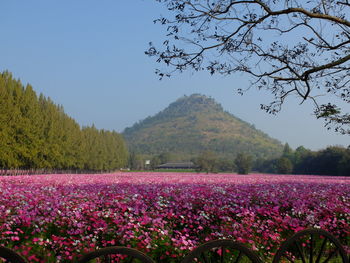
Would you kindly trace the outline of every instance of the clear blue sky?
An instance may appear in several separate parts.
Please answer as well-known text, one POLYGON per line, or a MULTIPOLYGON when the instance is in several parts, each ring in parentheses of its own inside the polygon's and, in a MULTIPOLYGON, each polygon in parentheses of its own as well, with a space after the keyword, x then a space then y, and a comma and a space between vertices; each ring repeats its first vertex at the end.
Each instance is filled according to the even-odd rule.
POLYGON ((6 0, 1 2, 0 19, 1 30, 0 49, 0 71, 9 70, 24 83, 30 83, 38 93, 42 93, 64 107, 65 111, 82 125, 90 125, 94 123, 96 127, 119 131, 148 116, 153 115, 181 96, 199 93, 213 97, 228 111, 284 143, 288 142, 294 149, 301 144, 310 149, 318 149, 337 144, 346 146, 350 144, 350 137, 337 134, 324 128, 323 123, 312 116, 312 107, 308 103, 299 106, 297 101, 289 100, 278 116, 270 116, 260 110, 260 103, 268 101, 270 95, 253 90, 240 97, 234 90, 239 87, 247 87, 247 75, 219 76, 211 76, 206 73, 196 73, 186 72, 160 82, 154 72, 159 65, 151 58, 144 55, 150 41, 161 43, 164 38, 164 28, 153 24, 153 20, 165 12, 164 7, 153 0, 62 0, 58 1, 44 0, 21 1, 17 0, 6 0))

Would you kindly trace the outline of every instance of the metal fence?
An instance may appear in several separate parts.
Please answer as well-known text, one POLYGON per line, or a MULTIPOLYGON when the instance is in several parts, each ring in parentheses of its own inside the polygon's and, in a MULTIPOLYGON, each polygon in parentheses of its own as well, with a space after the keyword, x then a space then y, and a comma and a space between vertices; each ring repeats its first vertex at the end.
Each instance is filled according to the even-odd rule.
POLYGON ((0 169, 0 176, 13 176, 30 175, 51 174, 94 174, 109 173, 114 171, 101 171, 83 170, 79 170, 73 169, 69 170, 49 169, 0 169))
MULTIPOLYGON (((308 229, 296 233, 290 238, 283 242, 273 258, 272 263, 283 263, 287 262, 294 263, 349 263, 349 255, 347 255, 345 249, 337 238, 328 232, 318 229, 308 229)), ((222 239, 206 242, 193 250, 181 260, 181 263, 190 263, 194 262, 201 263, 211 263, 215 262, 220 263, 228 262, 237 263, 245 263, 249 262, 256 263, 263 263, 263 260, 259 257, 257 253, 243 244, 230 239, 222 239)), ((145 254, 135 249, 124 247, 106 247, 80 256, 72 262, 80 263, 115 262, 142 263, 154 263, 155 261, 145 254)), ((20 256, 14 251, 7 248, 0 248, 0 263, 2 258, 4 262, 17 263, 26 263, 26 260, 20 256)))

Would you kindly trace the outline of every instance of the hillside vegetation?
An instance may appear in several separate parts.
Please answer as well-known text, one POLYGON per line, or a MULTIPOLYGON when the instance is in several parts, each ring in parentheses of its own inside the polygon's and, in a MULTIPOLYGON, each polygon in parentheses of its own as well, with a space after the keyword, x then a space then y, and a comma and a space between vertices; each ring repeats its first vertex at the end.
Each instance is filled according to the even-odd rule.
POLYGON ((283 149, 283 147, 281 143, 258 130, 248 123, 223 110, 222 106, 213 99, 199 94, 194 94, 190 96, 185 96, 172 103, 165 109, 154 116, 145 119, 135 124, 131 128, 126 128, 123 134, 127 142, 130 151, 145 155, 154 155, 166 152, 171 153, 174 158, 180 160, 185 160, 197 156, 206 151, 214 152, 218 157, 232 159, 239 153, 244 152, 251 155, 255 158, 272 158, 280 155, 283 149))
POLYGON ((94 127, 80 127, 75 120, 68 116, 64 111, 62 107, 55 104, 48 98, 42 95, 38 96, 30 85, 23 86, 19 80, 15 80, 10 73, 4 72, 0 74, 0 169, 11 169, 15 168, 36 169, 40 168, 65 169, 110 170, 125 166, 128 155, 124 141, 120 134, 113 131, 98 130, 94 127))

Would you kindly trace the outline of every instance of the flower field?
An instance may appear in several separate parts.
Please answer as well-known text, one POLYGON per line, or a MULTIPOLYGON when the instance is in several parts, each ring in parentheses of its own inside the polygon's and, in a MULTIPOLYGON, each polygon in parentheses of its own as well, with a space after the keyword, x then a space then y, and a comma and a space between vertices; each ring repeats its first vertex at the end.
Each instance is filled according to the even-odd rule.
POLYGON ((295 232, 308 227, 319 227, 332 233, 341 240, 344 245, 350 242, 350 177, 320 177, 316 176, 208 174, 160 173, 118 173, 116 174, 81 175, 48 175, 5 177, 0 177, 0 245, 14 249, 31 262, 69 262, 81 254, 102 247, 118 245, 128 246, 141 250, 154 259, 164 262, 179 262, 188 251, 207 241, 220 238, 231 238, 245 243, 265 259, 271 258, 280 244, 295 232))

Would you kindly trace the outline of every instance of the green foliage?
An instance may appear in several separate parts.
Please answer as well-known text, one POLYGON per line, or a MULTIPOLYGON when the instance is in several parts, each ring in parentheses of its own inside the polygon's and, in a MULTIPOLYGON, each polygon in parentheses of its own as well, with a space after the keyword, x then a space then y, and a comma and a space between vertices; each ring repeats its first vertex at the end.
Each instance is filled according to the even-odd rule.
POLYGON ((238 153, 235 159, 235 163, 238 175, 239 174, 248 174, 250 171, 252 167, 252 158, 250 155, 243 153, 238 153))
POLYGON ((254 168, 260 172, 273 173, 279 173, 286 174, 284 173, 303 174, 328 175, 343 176, 350 176, 350 148, 346 148, 339 146, 331 146, 319 151, 312 151, 300 146, 294 151, 292 150, 284 151, 280 158, 276 158, 268 160, 259 159, 255 164, 254 168))
POLYGON ((151 162, 150 161, 151 168, 152 170, 156 169, 157 166, 163 163, 161 161, 159 157, 160 156, 155 156, 150 160, 151 162))
POLYGON ((228 159, 226 159, 218 158, 215 153, 209 151, 205 151, 207 152, 204 152, 196 158, 191 159, 196 166, 196 171, 199 172, 215 173, 220 172, 233 172, 235 167, 233 161, 228 159))
POLYGON ((218 161, 216 156, 213 152, 207 151, 205 152, 203 152, 199 157, 194 160, 194 162, 197 167, 197 171, 203 171, 209 173, 218 172, 218 161))
POLYGON ((165 152, 162 153, 157 155, 153 155, 151 158, 150 163, 150 168, 154 170, 158 166, 162 164, 168 163, 168 162, 176 160, 176 156, 174 159, 174 157, 171 153, 165 152))
POLYGON ((282 157, 276 160, 278 161, 276 163, 277 173, 282 174, 288 174, 292 173, 293 169, 293 165, 291 161, 286 157, 282 157))
POLYGON ((218 159, 217 162, 217 168, 219 172, 233 172, 236 168, 234 163, 233 160, 225 159, 218 159))
POLYGON ((350 148, 348 148, 346 152, 345 152, 341 158, 338 163, 337 170, 337 174, 341 176, 350 176, 350 148))
POLYGON ((298 166, 298 171, 307 174, 333 175, 341 176, 340 175, 346 176, 350 176, 350 166, 348 165, 350 160, 350 150, 342 147, 336 146, 331 146, 317 152, 311 152, 304 157, 301 161, 298 166))
POLYGON ((48 169, 68 169, 111 170, 117 169, 125 166, 127 161, 127 149, 123 138, 119 133, 101 130, 98 130, 94 127, 86 127, 81 129, 77 123, 65 113, 62 107, 55 104, 48 98, 41 95, 38 97, 32 87, 28 85, 24 87, 19 80, 15 80, 9 72, 4 72, 0 74, 0 168, 13 169, 13 168, 38 169, 44 168, 48 169))
POLYGON ((293 158, 293 151, 291 147, 290 147, 288 143, 287 142, 284 146, 283 153, 282 152, 282 157, 284 157, 290 160, 293 158))
POLYGON ((172 103, 165 109, 154 116, 137 123, 130 128, 125 129, 123 133, 130 150, 142 155, 153 156, 163 153, 172 153, 172 159, 178 161, 189 160, 198 156, 207 151, 215 153, 216 158, 232 160, 240 152, 247 152, 255 159, 261 157, 275 158, 281 155, 283 147, 277 140, 272 139, 262 132, 256 129, 251 125, 224 111, 221 105, 215 102, 215 100, 199 94, 194 94, 190 96, 185 96, 172 103))
POLYGON ((141 155, 137 154, 134 151, 130 153, 128 160, 128 167, 132 170, 139 171, 144 169, 144 165, 145 161, 142 157, 141 155))
POLYGON ((172 158, 172 157, 171 153, 164 152, 166 153, 161 153, 158 157, 161 165, 162 164, 169 162, 172 158))

